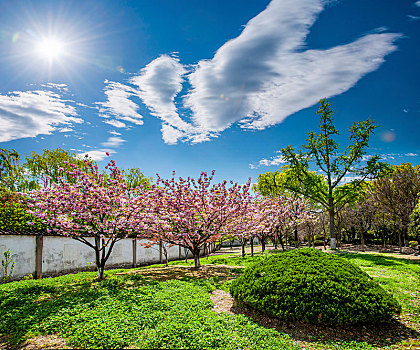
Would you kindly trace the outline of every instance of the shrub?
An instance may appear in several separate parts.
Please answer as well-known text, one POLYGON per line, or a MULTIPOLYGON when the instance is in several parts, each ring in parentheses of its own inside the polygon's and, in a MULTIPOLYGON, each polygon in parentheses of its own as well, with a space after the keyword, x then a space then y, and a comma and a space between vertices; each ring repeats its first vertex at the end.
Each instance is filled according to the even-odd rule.
POLYGON ((0 202, 0 230, 16 232, 44 232, 47 230, 48 226, 42 223, 42 221, 27 212, 27 204, 19 202, 12 201, 0 202))
POLYGON ((324 253, 314 249, 305 248, 267 257, 266 259, 247 268, 242 276, 235 280, 230 287, 231 294, 240 301, 256 309, 288 321, 300 320, 311 323, 346 324, 351 323, 384 321, 391 318, 392 314, 400 312, 400 307, 397 301, 357 266, 335 255, 324 253))

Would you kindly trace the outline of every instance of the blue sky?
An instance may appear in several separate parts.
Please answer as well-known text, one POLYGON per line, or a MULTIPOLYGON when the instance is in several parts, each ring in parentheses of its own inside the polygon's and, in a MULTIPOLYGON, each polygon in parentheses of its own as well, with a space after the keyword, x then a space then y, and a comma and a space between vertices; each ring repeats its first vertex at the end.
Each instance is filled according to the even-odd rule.
POLYGON ((418 137, 420 129, 420 1, 344 0, 339 1, 297 0, 198 1, 194 0, 80 1, 0 1, 0 148, 14 148, 24 155, 47 148, 61 147, 81 154, 86 152, 103 165, 106 161, 105 152, 109 152, 118 165, 125 168, 138 167, 148 176, 160 175, 167 178, 173 169, 181 176, 198 176, 201 171, 216 170, 216 178, 244 182, 250 177, 255 181, 259 173, 275 170, 283 164, 278 150, 289 144, 297 147, 306 141, 306 132, 317 129, 317 100, 329 97, 336 112, 336 125, 341 131, 339 142, 346 144, 346 130, 353 122, 371 117, 380 126, 371 140, 368 154, 379 154, 392 165, 407 162, 419 164, 420 144, 418 137))

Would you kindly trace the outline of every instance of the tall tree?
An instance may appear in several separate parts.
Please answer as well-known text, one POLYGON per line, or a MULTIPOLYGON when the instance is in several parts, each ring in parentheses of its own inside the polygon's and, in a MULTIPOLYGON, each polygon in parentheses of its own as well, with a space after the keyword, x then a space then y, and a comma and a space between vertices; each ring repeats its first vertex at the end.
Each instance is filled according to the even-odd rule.
POLYGON ((350 134, 348 146, 343 150, 339 151, 339 145, 334 139, 339 132, 333 124, 333 111, 328 100, 322 99, 317 113, 320 117, 319 134, 312 131, 308 133, 307 143, 297 153, 291 145, 282 149, 282 156, 289 163, 290 173, 295 180, 288 185, 290 190, 303 195, 318 203, 325 208, 329 216, 329 229, 332 249, 336 249, 337 242, 334 221, 337 210, 337 205, 353 201, 355 193, 367 178, 375 177, 384 170, 385 164, 378 161, 380 157, 376 155, 367 160, 367 164, 363 166, 361 161, 367 150, 369 139, 376 127, 370 119, 360 122, 355 122, 349 129, 350 134), (345 186, 340 186, 346 175, 352 175, 356 178, 345 186), (321 172, 322 176, 309 170, 310 165, 314 165, 321 172))
POLYGON ((32 184, 25 178, 24 172, 24 168, 19 164, 20 159, 20 155, 15 149, 9 150, 0 147, 0 191, 5 192, 11 192, 24 191, 28 189, 32 184))
POLYGON ((122 175, 127 184, 127 189, 129 190, 134 189, 140 186, 146 188, 150 188, 152 182, 152 178, 148 177, 145 176, 139 168, 131 168, 127 170, 122 169, 121 172, 122 175), (146 187, 144 186, 147 185, 146 187))
POLYGON ((27 193, 31 202, 29 213, 36 216, 49 226, 58 234, 70 237, 94 249, 99 280, 103 279, 105 266, 108 259, 116 242, 128 236, 136 235, 143 230, 148 205, 144 195, 146 192, 138 187, 136 195, 130 195, 127 190, 127 185, 115 164, 112 160, 106 167, 109 171, 108 176, 98 171, 98 167, 91 160, 86 158, 82 168, 71 163, 72 170, 67 171, 67 176, 73 180, 68 182, 65 178, 57 177, 58 182, 49 187, 27 193))
POLYGON ((399 240, 400 248, 404 240, 404 245, 408 246, 408 228, 410 221, 410 215, 418 202, 420 197, 420 166, 413 167, 410 163, 405 163, 393 167, 393 173, 374 182, 374 186, 373 193, 382 211, 387 214, 390 220, 394 222, 399 229, 399 240))
POLYGON ((82 168, 85 166, 84 160, 75 153, 58 148, 56 149, 44 149, 42 155, 32 151, 31 156, 27 156, 23 166, 38 186, 43 187, 49 187, 58 182, 59 177, 65 178, 70 183, 75 181, 71 173, 72 169, 71 164, 77 165, 82 168))

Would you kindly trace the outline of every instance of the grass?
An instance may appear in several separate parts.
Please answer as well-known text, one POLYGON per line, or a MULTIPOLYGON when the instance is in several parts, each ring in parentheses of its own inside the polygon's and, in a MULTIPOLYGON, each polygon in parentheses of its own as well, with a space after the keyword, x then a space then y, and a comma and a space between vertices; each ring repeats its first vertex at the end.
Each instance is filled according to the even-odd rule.
MULTIPOLYGON (((96 273, 87 272, 40 280, 21 281, 0 285, 0 337, 5 335, 10 345, 17 346, 26 340, 42 335, 57 335, 65 339, 68 347, 89 348, 120 348, 124 347, 147 348, 265 349, 378 349, 377 341, 362 338, 317 336, 322 333, 319 328, 309 331, 301 337, 299 331, 305 332, 305 325, 282 325, 276 330, 255 322, 251 317, 238 314, 217 314, 212 311, 212 304, 209 293, 216 288, 226 289, 226 284, 241 272, 242 268, 224 269, 215 265, 245 266, 265 258, 266 254, 257 253, 253 258, 249 256, 243 258, 235 255, 217 256, 201 259, 202 264, 213 266, 198 273, 179 265, 191 265, 193 262, 170 262, 171 268, 165 269, 161 265, 129 270, 111 270, 106 272, 107 280, 100 282, 96 281, 96 273), (295 333, 292 327, 299 327, 295 333)), ((345 258, 359 266, 396 297, 402 307, 402 313, 397 323, 409 330, 420 332, 419 302, 420 298, 420 264, 416 261, 383 254, 341 254, 345 258)), ((403 338, 396 338, 385 330, 380 348, 394 348, 403 347, 403 338)), ((363 328, 361 334, 370 334, 369 326, 363 328)), ((332 333, 339 331, 332 329, 332 333)))

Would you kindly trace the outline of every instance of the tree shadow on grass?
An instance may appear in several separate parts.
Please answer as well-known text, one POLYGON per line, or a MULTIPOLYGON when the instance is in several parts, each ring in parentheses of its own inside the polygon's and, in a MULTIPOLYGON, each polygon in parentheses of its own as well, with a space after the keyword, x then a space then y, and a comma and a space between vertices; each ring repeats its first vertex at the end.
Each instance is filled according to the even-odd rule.
POLYGON ((182 266, 173 265, 166 267, 162 267, 133 270, 116 274, 116 276, 124 276, 129 279, 144 278, 145 280, 164 281, 172 279, 185 280, 187 281, 201 279, 211 279, 216 282, 221 283, 227 280, 236 278, 240 274, 243 272, 243 267, 239 266, 217 265, 219 266, 204 265, 199 269, 195 269, 188 266, 182 266))
POLYGON ((339 253, 338 255, 344 258, 349 260, 360 259, 378 266, 388 266, 399 267, 404 268, 407 264, 410 267, 418 267, 420 264, 420 259, 409 259, 402 257, 398 257, 387 256, 376 254, 371 254, 349 253, 339 253))
POLYGON ((331 343, 356 341, 357 342, 364 342, 374 346, 382 347, 392 345, 413 339, 420 339, 420 333, 406 326, 396 318, 386 323, 378 324, 361 324, 355 325, 333 326, 322 324, 315 325, 302 322, 285 322, 279 319, 265 314, 240 303, 235 300, 229 311, 234 314, 242 314, 250 318, 262 326, 268 328, 273 328, 280 332, 286 333, 294 339, 298 341, 313 343, 331 343))

